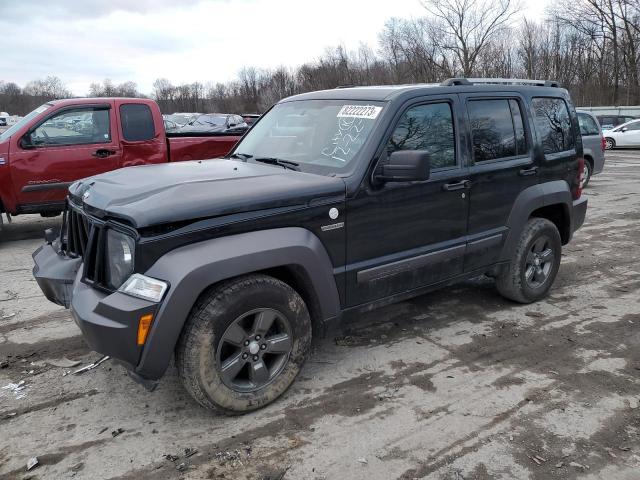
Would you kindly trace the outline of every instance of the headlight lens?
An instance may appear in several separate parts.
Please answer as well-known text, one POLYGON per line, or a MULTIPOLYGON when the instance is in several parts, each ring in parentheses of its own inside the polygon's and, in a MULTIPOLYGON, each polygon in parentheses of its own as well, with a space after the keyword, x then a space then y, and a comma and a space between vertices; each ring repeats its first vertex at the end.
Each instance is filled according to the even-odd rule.
POLYGON ((111 229, 107 231, 107 262, 106 279, 107 283, 111 288, 118 289, 133 272, 134 264, 134 256, 135 242, 133 238, 111 229))
POLYGON ((160 302, 168 287, 168 283, 140 274, 133 274, 119 289, 119 291, 127 294, 136 297, 154 302, 160 302))

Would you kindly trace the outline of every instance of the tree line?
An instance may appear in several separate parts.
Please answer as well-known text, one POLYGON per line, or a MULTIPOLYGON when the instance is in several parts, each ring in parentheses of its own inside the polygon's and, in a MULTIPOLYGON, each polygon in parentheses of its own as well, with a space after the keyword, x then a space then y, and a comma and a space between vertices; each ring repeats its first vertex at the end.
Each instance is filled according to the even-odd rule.
MULTIPOLYGON (((449 77, 488 77, 553 79, 569 90, 577 106, 640 105, 640 0, 558 0, 548 8, 546 19, 539 22, 516 18, 522 6, 517 0, 426 0, 422 2, 424 16, 412 19, 390 18, 379 33, 377 46, 363 45, 351 52, 342 46, 329 48, 318 59, 295 68, 280 67, 274 69, 242 68, 236 80, 226 83, 198 82, 175 85, 162 77, 154 82, 152 96, 160 105, 163 112, 200 112, 261 113, 281 98, 298 93, 347 85, 369 85, 438 82, 449 77)), ((54 76, 41 81, 30 82, 22 89, 15 84, 0 82, 0 110, 23 113, 47 100, 69 95, 61 81, 54 76)), ((134 81, 116 85, 107 80, 91 85, 89 95, 94 96, 141 96, 134 81)))

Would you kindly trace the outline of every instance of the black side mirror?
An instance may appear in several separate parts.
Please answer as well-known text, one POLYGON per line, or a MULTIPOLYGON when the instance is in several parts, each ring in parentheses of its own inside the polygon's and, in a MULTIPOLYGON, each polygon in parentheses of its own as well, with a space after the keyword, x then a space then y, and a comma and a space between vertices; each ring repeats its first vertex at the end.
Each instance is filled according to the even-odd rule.
POLYGON ((400 182, 423 181, 429 179, 430 175, 431 158, 428 152, 416 150, 399 150, 392 153, 389 157, 387 162, 379 165, 375 177, 376 180, 384 182, 400 182))
POLYGON ((33 143, 32 138, 32 133, 34 132, 28 132, 21 138, 20 143, 20 147, 23 149, 32 149, 36 147, 33 143))

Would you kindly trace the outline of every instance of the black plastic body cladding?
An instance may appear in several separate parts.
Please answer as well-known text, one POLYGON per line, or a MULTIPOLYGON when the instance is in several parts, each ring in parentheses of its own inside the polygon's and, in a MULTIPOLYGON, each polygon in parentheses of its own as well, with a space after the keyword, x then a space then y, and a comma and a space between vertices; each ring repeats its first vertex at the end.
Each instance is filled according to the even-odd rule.
POLYGON ((322 320, 329 320, 340 313, 340 303, 331 263, 325 249, 317 237, 307 230, 300 228, 283 228, 235 235, 198 243, 177 249, 165 255, 146 272, 150 276, 168 281, 171 287, 158 313, 139 365, 136 371, 145 378, 158 379, 166 369, 185 321, 197 298, 207 287, 225 279, 274 267, 292 265, 300 267, 305 271, 320 301, 322 320))
MULTIPOLYGON (((559 205, 565 213, 566 218, 571 218, 573 200, 567 182, 561 180, 535 185, 523 190, 517 198, 511 210, 507 223, 509 230, 501 252, 500 261, 508 261, 512 256, 519 238, 526 223, 532 212, 546 206, 555 205, 559 205)), ((570 227, 568 227, 569 237, 568 242, 573 231, 570 227)))

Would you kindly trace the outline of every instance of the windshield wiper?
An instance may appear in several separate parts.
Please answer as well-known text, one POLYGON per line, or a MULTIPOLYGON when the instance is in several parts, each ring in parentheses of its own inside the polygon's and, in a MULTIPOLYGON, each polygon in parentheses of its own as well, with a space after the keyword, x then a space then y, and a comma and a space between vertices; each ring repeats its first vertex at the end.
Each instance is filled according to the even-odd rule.
POLYGON ((292 170, 299 171, 299 163, 293 162, 294 161, 285 160, 273 157, 258 157, 254 159, 257 163, 258 162, 274 165, 282 166, 283 168, 292 170))
POLYGON ((230 155, 226 158, 235 159, 240 159, 246 162, 247 160, 248 159, 253 157, 254 156, 249 154, 243 153, 234 153, 230 155))

